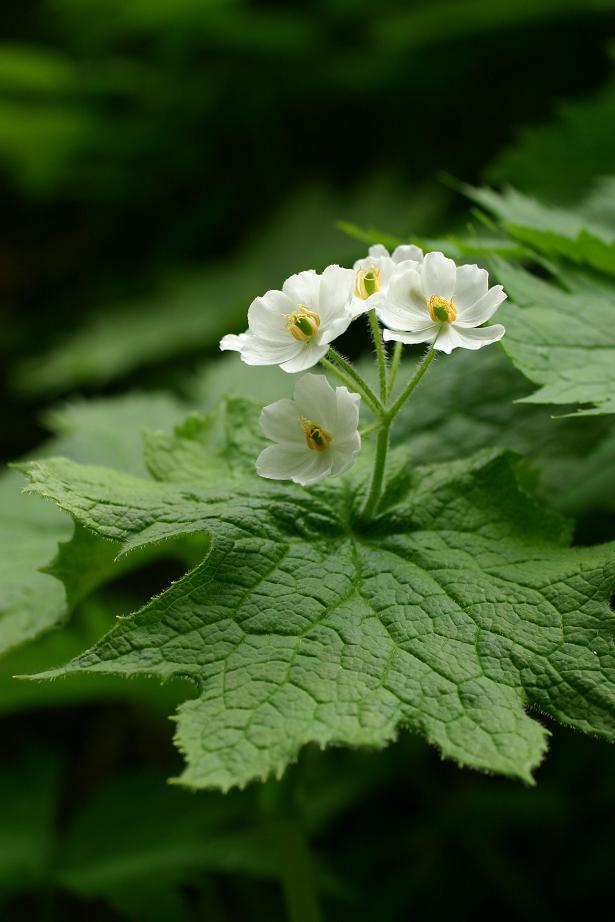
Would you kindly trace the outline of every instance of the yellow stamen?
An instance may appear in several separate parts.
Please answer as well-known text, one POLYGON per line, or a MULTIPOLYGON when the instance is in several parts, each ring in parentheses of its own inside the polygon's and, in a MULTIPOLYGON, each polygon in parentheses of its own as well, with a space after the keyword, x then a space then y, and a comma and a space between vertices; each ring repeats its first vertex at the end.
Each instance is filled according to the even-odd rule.
POLYGON ((310 449, 322 452, 326 450, 332 439, 330 434, 315 422, 304 417, 299 418, 305 435, 307 444, 310 449))
POLYGON ((317 331, 321 322, 320 317, 318 313, 309 309, 304 304, 299 304, 296 311, 286 316, 287 322, 287 328, 289 332, 296 340, 304 342, 310 339, 317 331))
POLYGON ((452 299, 445 299, 436 295, 432 295, 427 301, 428 308, 431 319, 435 322, 443 322, 452 323, 457 317, 457 309, 452 299))
POLYGON ((373 294, 381 291, 381 276, 380 269, 375 266, 370 268, 359 268, 356 272, 355 296, 363 300, 365 300, 373 294))

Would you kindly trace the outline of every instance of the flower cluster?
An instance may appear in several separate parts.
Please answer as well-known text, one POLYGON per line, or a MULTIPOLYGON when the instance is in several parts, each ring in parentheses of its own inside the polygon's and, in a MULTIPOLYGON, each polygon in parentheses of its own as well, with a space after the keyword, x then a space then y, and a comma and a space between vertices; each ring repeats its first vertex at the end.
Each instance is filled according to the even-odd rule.
POLYGON ((477 349, 500 340, 506 331, 500 324, 484 326, 507 296, 500 285, 489 287, 487 271, 475 265, 458 265, 438 251, 425 254, 417 246, 398 246, 391 255, 383 245, 371 246, 367 257, 356 262, 352 270, 332 264, 321 274, 309 269, 288 278, 280 290, 271 290, 253 301, 248 312, 248 331, 238 335, 227 335, 221 340, 220 349, 237 351, 248 365, 278 365, 289 374, 306 371, 321 362, 347 385, 333 389, 324 376, 307 375, 296 384, 293 400, 280 400, 262 410, 261 427, 272 443, 257 459, 257 472, 270 479, 290 479, 305 486, 344 472, 352 465, 361 445, 358 427, 361 396, 380 421, 376 428, 387 434, 392 420, 437 351, 449 354, 456 348, 477 349), (351 366, 331 345, 356 318, 368 311, 380 372, 380 394, 379 398, 351 366), (402 395, 388 407, 402 344, 428 343, 430 349, 421 367, 402 395), (395 341, 397 353, 389 367, 385 342, 395 341))

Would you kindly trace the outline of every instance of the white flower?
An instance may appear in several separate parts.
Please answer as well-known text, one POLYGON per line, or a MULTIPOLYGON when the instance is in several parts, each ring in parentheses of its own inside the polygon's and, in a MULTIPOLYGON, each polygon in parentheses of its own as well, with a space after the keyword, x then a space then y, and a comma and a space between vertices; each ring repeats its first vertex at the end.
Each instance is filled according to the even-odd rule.
POLYGON ((284 371, 293 373, 303 371, 317 364, 326 354, 330 343, 347 329, 352 319, 350 308, 354 283, 354 272, 332 264, 321 274, 308 270, 292 276, 284 283, 282 291, 272 290, 252 302, 248 312, 249 330, 239 335, 227 335, 221 340, 220 349, 239 351, 242 359, 248 365, 280 365, 284 371))
POLYGON ((351 467, 361 446, 361 439, 358 430, 360 396, 343 387, 332 388, 324 376, 307 374, 298 381, 294 390, 294 399, 283 399, 263 408, 259 422, 264 434, 275 443, 262 451, 256 462, 256 470, 260 476, 271 479, 290 480, 305 486, 315 483, 329 476, 338 476, 351 467))
POLYGON ((456 266, 454 262, 439 252, 431 252, 426 255, 421 265, 411 266, 401 263, 390 279, 386 301, 379 302, 378 313, 383 324, 388 328, 383 331, 384 339, 408 343, 432 343, 437 350, 450 354, 457 347, 475 350, 500 340, 505 332, 504 326, 497 324, 487 327, 480 326, 490 319, 507 296, 500 285, 488 288, 488 272, 475 265, 456 266))
POLYGON ((413 263, 420 264, 423 260, 423 252, 419 247, 412 245, 404 245, 396 247, 392 254, 381 244, 370 246, 367 257, 356 261, 354 265, 355 277, 355 288, 352 309, 353 318, 376 306, 386 298, 391 277, 401 263, 413 263))

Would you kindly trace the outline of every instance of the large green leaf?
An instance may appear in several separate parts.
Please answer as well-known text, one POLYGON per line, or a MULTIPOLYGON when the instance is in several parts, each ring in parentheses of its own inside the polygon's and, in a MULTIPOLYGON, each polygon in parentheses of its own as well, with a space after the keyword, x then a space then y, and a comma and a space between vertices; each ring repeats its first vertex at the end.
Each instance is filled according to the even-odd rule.
MULTIPOLYGON (((0 654, 58 624, 68 611, 65 593, 60 583, 42 571, 57 553, 58 542, 69 542, 73 528, 69 518, 57 509, 42 506, 20 492, 24 481, 16 472, 10 471, 0 475, 0 542, 4 548, 0 560, 0 654)), ((145 474, 140 428, 147 425, 171 425, 185 414, 185 408, 177 401, 163 395, 151 394, 71 404, 49 415, 48 424, 57 435, 42 451, 49 453, 61 453, 82 461, 96 461, 124 470, 145 474)), ((73 562, 74 599, 99 582, 109 570, 115 553, 111 545, 92 537, 80 544, 81 559, 73 562)))
MULTIPOLYGON (((245 480, 229 491, 196 479, 194 465, 174 469, 173 481, 153 481, 61 459, 30 463, 31 491, 52 499, 84 526, 123 544, 124 551, 175 535, 202 529, 210 534, 210 552, 201 564, 130 618, 123 620, 91 650, 48 676, 88 673, 189 677, 201 693, 179 709, 177 742, 188 763, 180 781, 191 786, 227 788, 283 771, 305 743, 384 746, 404 727, 415 729, 459 763, 529 779, 544 753, 546 730, 525 711, 532 706, 560 720, 609 739, 615 738, 615 661, 609 597, 615 582, 614 545, 570 550, 566 522, 536 505, 517 484, 518 462, 511 456, 487 451, 470 460, 399 472, 388 493, 390 506, 374 524, 361 527, 353 513, 361 491, 352 482, 309 491, 245 480)), ((199 437, 194 429, 177 433, 180 440, 199 437)))
POLYGON ((582 206, 577 210, 571 211, 545 204, 509 188, 503 194, 487 188, 477 189, 465 185, 464 190, 473 200, 500 219, 506 229, 517 239, 547 256, 560 256, 577 263, 586 264, 606 274, 615 275, 615 227, 611 220, 603 220, 595 210, 585 213, 582 206))
POLYGON ((517 368, 528 378, 542 387, 523 400, 528 402, 565 405, 584 404, 590 406, 578 412, 593 414, 615 412, 615 290, 604 286, 602 290, 568 291, 548 281, 539 278, 520 267, 495 259, 493 263, 498 280, 503 284, 513 302, 507 306, 504 316, 506 331, 502 346, 517 368))

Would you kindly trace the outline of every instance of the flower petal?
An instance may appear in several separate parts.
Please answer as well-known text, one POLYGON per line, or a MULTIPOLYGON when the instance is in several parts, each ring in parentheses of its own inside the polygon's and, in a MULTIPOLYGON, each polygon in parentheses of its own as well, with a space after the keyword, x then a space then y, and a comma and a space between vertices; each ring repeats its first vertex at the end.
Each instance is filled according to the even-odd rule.
POLYGON ((249 332, 238 334, 226 334, 220 341, 220 351, 234 351, 241 352, 245 344, 248 342, 251 335, 249 332))
MULTIPOLYGON (((332 476, 339 476, 352 466, 361 447, 361 436, 356 430, 351 439, 346 440, 342 443, 338 443, 333 452, 333 458, 330 475, 332 476)), ((334 447, 332 442, 331 448, 334 447)))
POLYGON ((496 285, 491 288, 478 300, 466 309, 460 312, 455 324, 462 327, 476 327, 490 319, 507 296, 501 285, 496 285))
POLYGON ((454 261, 446 257, 440 252, 429 252, 425 257, 421 267, 422 288, 424 296, 427 300, 434 295, 447 299, 451 298, 455 287, 456 273, 456 267, 454 261))
POLYGON ((315 421, 334 436, 337 425, 337 401, 336 392, 331 386, 324 375, 307 374, 297 381, 294 391, 294 399, 299 415, 315 421))
POLYGON ((504 326, 500 324, 496 324, 486 327, 471 329, 458 327, 454 323, 455 331, 459 339, 458 345, 467 349, 475 350, 498 341, 505 335, 505 330, 504 326))
POLYGON ((344 333, 352 321, 353 317, 349 309, 339 314, 336 318, 331 318, 320 327, 316 341, 320 345, 327 345, 344 333))
POLYGON ((271 445, 264 449, 257 458, 256 465, 257 474, 268 479, 285 480, 291 480, 302 485, 309 485, 325 478, 330 472, 333 459, 327 452, 318 452, 310 450, 306 444, 302 447, 298 447, 283 445, 271 445))
POLYGON ((357 432, 359 420, 360 405, 361 399, 359 395, 351 392, 345 387, 337 387, 335 392, 336 396, 336 409, 335 407, 336 418, 334 430, 335 443, 352 439, 357 432))
POLYGON ((369 257, 375 258, 376 257, 389 257, 389 251, 384 245, 380 244, 376 244, 370 246, 368 250, 369 257))
POLYGON ((281 399, 263 408, 260 417, 260 426, 265 436, 275 442, 288 445, 305 446, 305 435, 301 423, 298 410, 294 401, 290 399, 281 399))
POLYGON ((321 279, 318 311, 320 315, 322 326, 326 325, 331 321, 343 317, 348 319, 346 326, 350 323, 350 315, 348 309, 353 296, 355 281, 355 273, 351 270, 335 265, 331 265, 324 270, 321 279))
POLYGON ((455 288, 453 295, 453 300, 458 312, 458 316, 462 316, 463 312, 486 294, 488 287, 488 272, 474 264, 472 265, 463 265, 457 268, 455 288))
POLYGON ((259 338, 254 335, 242 342, 241 357, 245 364, 258 366, 265 365, 271 365, 292 362, 302 353, 302 344, 290 338, 288 342, 270 342, 259 338))
POLYGON ((306 306, 310 309, 318 311, 319 307, 320 283, 320 276, 313 270, 306 270, 291 276, 283 283, 283 292, 290 299, 295 310, 298 304, 302 304, 306 306))
POLYGON ((386 299, 379 304, 377 308, 379 317, 385 325, 397 330, 410 330, 423 328, 431 322, 428 311, 426 302, 422 292, 421 277, 415 268, 405 268, 396 272, 392 277, 386 299))
POLYGON ((284 342, 291 338, 287 328, 286 316, 296 309, 296 304, 289 299, 283 292, 276 290, 271 290, 253 301, 248 311, 248 319, 250 331, 260 338, 276 342, 284 342))
POLYGON ((317 364, 326 355, 328 348, 327 344, 320 344, 312 340, 304 343, 296 343, 299 347, 295 354, 287 360, 281 363, 281 368, 288 373, 296 373, 307 370, 317 364))
POLYGON ((424 256, 422 249, 414 245, 401 245, 396 247, 392 254, 392 258, 395 263, 400 263, 409 260, 421 263, 423 262, 424 256))
POLYGON ((436 323, 430 323, 428 326, 411 332, 407 331, 400 331, 385 329, 383 332, 383 337, 385 341, 396 341, 408 344, 415 344, 425 342, 433 342, 437 335, 441 325, 436 323))

